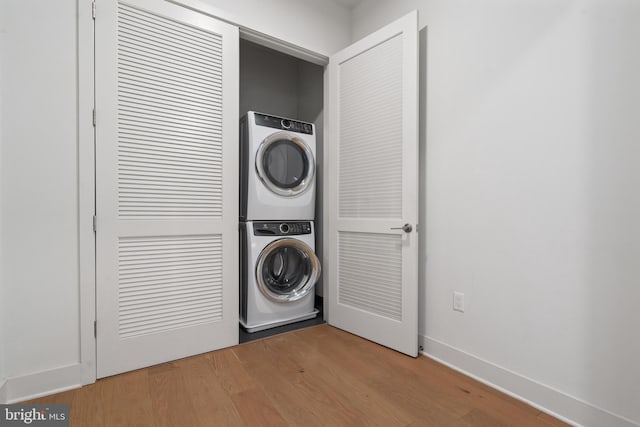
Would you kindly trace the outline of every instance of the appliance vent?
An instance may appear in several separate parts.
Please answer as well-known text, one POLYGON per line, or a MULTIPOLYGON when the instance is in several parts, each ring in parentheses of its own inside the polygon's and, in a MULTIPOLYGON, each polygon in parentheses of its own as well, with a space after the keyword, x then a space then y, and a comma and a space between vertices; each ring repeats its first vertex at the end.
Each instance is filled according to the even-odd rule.
POLYGON ((402 321, 402 236, 395 234, 378 234, 347 232, 338 232, 338 303, 350 306, 394 320, 402 321))
POLYGON ((402 38, 398 35, 340 65, 339 108, 339 155, 338 159, 339 213, 340 218, 402 218, 402 140, 403 128, 402 105, 402 38))
POLYGON ((222 217, 222 127, 221 116, 223 97, 222 64, 222 41, 221 36, 178 22, 119 4, 117 61, 118 65, 118 110, 117 115, 118 143, 118 211, 121 218, 160 218, 222 217))
POLYGON ((222 320, 222 237, 218 235, 200 235, 202 236, 150 237, 124 237, 119 239, 118 250, 118 278, 119 336, 124 339, 218 320, 222 320))

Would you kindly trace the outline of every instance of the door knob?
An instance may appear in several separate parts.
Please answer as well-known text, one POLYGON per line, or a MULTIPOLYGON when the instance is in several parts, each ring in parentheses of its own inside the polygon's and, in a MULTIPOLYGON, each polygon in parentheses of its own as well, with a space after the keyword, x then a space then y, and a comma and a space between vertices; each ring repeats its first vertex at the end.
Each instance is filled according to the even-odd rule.
POLYGON ((389 229, 394 230, 402 230, 406 233, 410 233, 413 229, 412 225, 407 223, 400 227, 393 227, 389 229))

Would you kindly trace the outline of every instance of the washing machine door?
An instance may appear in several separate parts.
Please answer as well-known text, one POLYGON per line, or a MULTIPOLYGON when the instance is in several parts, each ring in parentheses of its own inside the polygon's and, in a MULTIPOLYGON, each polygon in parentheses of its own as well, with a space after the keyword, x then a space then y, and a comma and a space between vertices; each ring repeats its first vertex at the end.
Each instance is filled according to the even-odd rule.
POLYGON ((312 249, 302 241, 289 238, 285 238, 272 241, 262 251, 257 259, 255 274, 259 289, 268 298, 277 302, 292 302, 300 299, 312 291, 319 277, 321 269, 319 260, 312 249))
POLYGON ((307 190, 314 179, 315 167, 315 159, 309 146, 299 137, 285 131, 281 131, 272 134, 263 140, 258 149, 255 161, 256 168, 258 175, 265 186, 274 193, 283 196, 296 196, 307 190))

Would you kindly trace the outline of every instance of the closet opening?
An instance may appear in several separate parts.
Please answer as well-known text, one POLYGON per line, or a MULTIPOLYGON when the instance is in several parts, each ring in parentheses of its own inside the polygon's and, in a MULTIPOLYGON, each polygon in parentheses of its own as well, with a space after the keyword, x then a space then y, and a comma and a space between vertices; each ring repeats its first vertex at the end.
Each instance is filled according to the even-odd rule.
POLYGON ((255 153, 245 150, 240 160, 241 213, 240 224, 240 320, 245 326, 239 325, 239 342, 242 343, 292 330, 324 323, 323 302, 323 276, 321 272, 314 287, 302 297, 296 294, 295 284, 314 277, 313 266, 323 260, 322 220, 324 116, 324 67, 241 38, 239 47, 240 59, 239 90, 240 144, 245 144, 247 138, 260 138, 260 136, 242 134, 248 132, 247 120, 268 126, 283 139, 272 142, 262 155, 259 166, 254 159, 255 153), (247 199, 247 177, 245 168, 263 169, 271 165, 277 173, 264 173, 264 179, 255 185, 265 185, 255 191, 268 191, 268 180, 283 184, 281 194, 291 193, 299 205, 304 196, 313 203, 314 213, 307 214, 295 207, 289 209, 284 201, 276 215, 265 214, 263 219, 259 209, 249 214, 242 201, 247 199), (274 248, 271 255, 258 262, 257 255, 251 256, 251 251, 264 253, 268 246, 256 248, 256 241, 251 236, 261 238, 260 242, 288 237, 309 243, 315 255, 298 248, 274 248), (255 323, 245 322, 251 310, 260 310, 268 312, 263 323, 270 323, 269 327, 259 326, 252 328, 255 323), (313 173, 315 198, 311 198, 308 190, 295 194, 309 172, 313 173), (305 142, 314 141, 313 163, 304 162, 309 150, 305 153, 305 142), (295 304, 307 304, 317 310, 317 315, 306 314, 305 309, 295 308, 295 304), (267 280, 256 280, 259 275, 265 276, 267 280))

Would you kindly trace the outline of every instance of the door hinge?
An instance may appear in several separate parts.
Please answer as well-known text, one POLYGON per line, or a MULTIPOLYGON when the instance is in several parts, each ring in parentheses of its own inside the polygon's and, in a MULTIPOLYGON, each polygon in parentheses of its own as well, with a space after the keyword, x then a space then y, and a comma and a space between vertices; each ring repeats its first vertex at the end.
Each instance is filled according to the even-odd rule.
POLYGON ((92 221, 93 231, 96 232, 97 230, 97 217, 94 215, 92 219, 92 221))
POLYGON ((97 321, 94 321, 94 338, 97 338, 97 321))
POLYGON ((96 111, 94 108, 92 111, 92 122, 94 128, 96 125, 96 111))
POLYGON ((95 21, 96 15, 96 3, 94 0, 92 3, 92 19, 94 19, 95 21))

